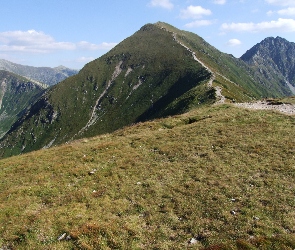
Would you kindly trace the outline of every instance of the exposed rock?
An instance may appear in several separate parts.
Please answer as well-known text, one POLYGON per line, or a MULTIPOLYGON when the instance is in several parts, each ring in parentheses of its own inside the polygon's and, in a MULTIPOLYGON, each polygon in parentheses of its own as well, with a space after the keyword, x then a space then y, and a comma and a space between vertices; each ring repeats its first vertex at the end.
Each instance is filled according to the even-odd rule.
POLYGON ((65 239, 67 234, 65 233, 64 233, 58 237, 58 241, 64 240, 65 239))
POLYGON ((193 238, 192 237, 189 241, 189 244, 195 244, 199 241, 197 239, 193 238))
POLYGON ((232 210, 229 212, 233 215, 236 215, 236 212, 233 210, 232 210))

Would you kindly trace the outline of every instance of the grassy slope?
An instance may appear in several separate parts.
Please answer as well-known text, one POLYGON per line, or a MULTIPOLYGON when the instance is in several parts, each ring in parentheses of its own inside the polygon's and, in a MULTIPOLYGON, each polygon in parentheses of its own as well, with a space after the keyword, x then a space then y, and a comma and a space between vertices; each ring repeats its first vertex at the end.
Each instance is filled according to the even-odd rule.
POLYGON ((185 114, 138 124, 112 133, 89 139, 85 139, 62 146, 1 160, 0 183, 0 247, 7 246, 13 249, 182 249, 189 247, 196 249, 213 246, 217 249, 264 249, 295 249, 294 152, 295 121, 293 117, 266 111, 250 111, 236 108, 226 105, 199 108, 185 114), (72 239, 59 241, 57 238, 65 232, 72 239), (193 237, 199 239, 195 245, 189 245, 188 241, 193 237), (229 211, 235 211, 235 216, 229 211))

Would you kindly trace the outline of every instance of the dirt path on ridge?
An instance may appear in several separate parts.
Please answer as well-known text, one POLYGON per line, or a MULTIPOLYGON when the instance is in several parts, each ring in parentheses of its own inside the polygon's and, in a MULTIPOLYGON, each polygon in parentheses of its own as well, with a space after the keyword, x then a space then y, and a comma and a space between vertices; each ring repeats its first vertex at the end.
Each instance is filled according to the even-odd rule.
MULTIPOLYGON (((188 51, 192 54, 194 60, 201 64, 205 69, 211 73, 211 77, 208 83, 207 84, 208 87, 216 89, 215 90, 217 101, 216 100, 215 104, 220 104, 225 103, 226 98, 222 95, 221 90, 222 92, 222 88, 218 86, 214 87, 213 86, 213 81, 214 81, 216 77, 212 70, 199 59, 196 56, 195 52, 194 52, 188 47, 182 43, 177 39, 177 34, 175 33, 173 33, 173 37, 174 41, 175 41, 182 46, 188 51)), ((222 75, 218 74, 226 79, 228 79, 222 75)))

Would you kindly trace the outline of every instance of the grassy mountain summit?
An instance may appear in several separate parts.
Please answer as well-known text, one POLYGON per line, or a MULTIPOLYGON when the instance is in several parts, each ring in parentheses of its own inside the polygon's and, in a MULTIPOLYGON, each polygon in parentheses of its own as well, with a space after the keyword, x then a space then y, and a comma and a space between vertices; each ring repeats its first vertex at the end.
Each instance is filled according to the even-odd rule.
POLYGON ((256 81, 254 71, 245 62, 217 50, 195 34, 179 30, 167 24, 160 22, 156 24, 148 24, 144 26, 132 36, 127 38, 106 54, 99 58, 89 63, 76 75, 52 87, 15 123, 0 143, 1 151, 1 156, 9 156, 67 142, 76 139, 111 132, 133 123, 182 113, 201 105, 213 103, 216 99, 215 86, 222 88, 222 94, 229 101, 246 101, 265 96, 279 96, 281 92, 278 85, 273 85, 265 78, 261 77, 256 81))

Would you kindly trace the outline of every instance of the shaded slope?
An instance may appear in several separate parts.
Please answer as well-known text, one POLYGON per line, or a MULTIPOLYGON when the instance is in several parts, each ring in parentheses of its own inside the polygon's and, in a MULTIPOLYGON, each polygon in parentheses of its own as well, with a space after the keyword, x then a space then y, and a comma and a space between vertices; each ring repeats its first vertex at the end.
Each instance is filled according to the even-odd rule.
POLYGON ((0 137, 4 136, 4 133, 8 131, 13 123, 21 116, 22 116, 24 111, 28 106, 33 104, 41 95, 45 91, 42 87, 29 80, 25 78, 6 71, 0 70, 0 137))
POLYGON ((262 76, 266 78, 270 81, 275 82, 282 89, 281 93, 285 95, 295 95, 295 43, 289 42, 287 40, 280 37, 272 38, 274 37, 268 37, 261 42, 255 45, 243 55, 242 54, 241 59, 249 64, 253 69, 257 71, 256 75, 262 76))
POLYGON ((81 140, 65 145, 6 159, 0 161, 0 223, 0 248, 21 249, 183 249, 190 247, 197 250, 214 245, 211 249, 294 249, 295 218, 294 213, 294 144, 292 139, 295 135, 294 118, 271 112, 239 109, 228 105, 221 105, 197 109, 185 114, 138 124, 99 137, 81 140), (57 239, 65 234, 64 240, 57 239))

